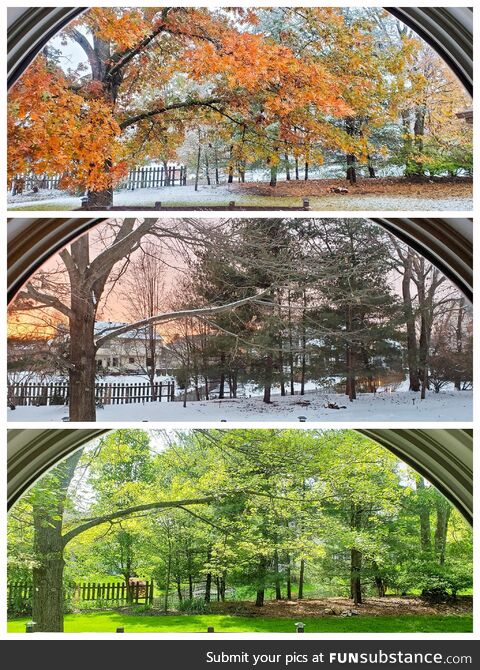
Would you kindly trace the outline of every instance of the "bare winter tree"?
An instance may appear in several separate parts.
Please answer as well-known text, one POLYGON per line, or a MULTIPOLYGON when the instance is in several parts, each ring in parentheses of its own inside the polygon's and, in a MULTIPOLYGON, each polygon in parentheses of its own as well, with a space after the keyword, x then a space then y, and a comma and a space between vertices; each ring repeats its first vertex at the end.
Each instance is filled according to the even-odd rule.
POLYGON ((119 335, 127 332, 154 326, 159 323, 189 316, 203 317, 223 311, 227 311, 256 298, 256 295, 222 305, 147 315, 130 324, 95 335, 95 324, 100 303, 105 294, 125 271, 131 261, 132 254, 140 249, 142 241, 148 236, 165 241, 169 244, 197 248, 202 245, 220 243, 224 221, 216 222, 188 220, 127 219, 110 222, 102 228, 95 242, 102 249, 93 257, 91 238, 89 234, 81 236, 59 254, 68 278, 60 291, 58 285, 51 281, 47 271, 38 273, 25 287, 19 295, 20 299, 30 299, 36 308, 52 308, 65 317, 68 323, 70 337, 68 358, 69 378, 69 421, 96 421, 95 394, 95 356, 98 348, 119 335))
MULTIPOLYGON (((158 247, 150 240, 142 245, 141 252, 131 261, 123 287, 124 299, 127 304, 127 313, 132 321, 138 321, 144 318, 151 318, 165 309, 165 264, 158 247)), ((162 343, 157 327, 153 322, 141 332, 138 342, 138 357, 141 362, 142 369, 147 376, 151 387, 152 399, 156 399, 155 379, 162 343)))

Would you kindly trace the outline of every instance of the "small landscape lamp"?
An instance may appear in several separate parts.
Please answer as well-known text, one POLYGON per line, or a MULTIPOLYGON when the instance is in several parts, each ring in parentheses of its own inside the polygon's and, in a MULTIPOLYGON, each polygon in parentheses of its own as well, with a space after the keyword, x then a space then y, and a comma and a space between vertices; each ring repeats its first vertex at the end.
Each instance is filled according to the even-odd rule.
POLYGON ((26 623, 25 632, 28 633, 34 633, 35 631, 36 622, 32 621, 30 621, 26 623))
POLYGON ((299 416, 298 419, 302 423, 307 421, 307 417, 302 415, 303 416, 299 416))
POLYGON ((208 626, 207 629, 207 633, 214 633, 215 631, 214 632, 214 627, 212 626, 208 626))
POLYGON ((303 198, 303 209, 307 210, 311 209, 310 208, 309 198, 303 198))
POLYGON ((305 624, 302 622, 296 622, 295 625, 297 634, 298 633, 304 633, 305 631, 305 624))
POLYGON ((117 627, 116 629, 116 633, 124 633, 125 631, 124 632, 124 627, 117 627))

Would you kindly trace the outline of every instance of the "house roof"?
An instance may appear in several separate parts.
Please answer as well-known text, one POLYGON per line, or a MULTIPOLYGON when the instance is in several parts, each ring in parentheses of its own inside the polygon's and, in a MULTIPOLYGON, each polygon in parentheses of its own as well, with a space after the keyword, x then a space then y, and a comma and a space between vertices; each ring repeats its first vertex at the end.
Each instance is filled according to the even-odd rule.
MULTIPOLYGON (((128 325, 128 322, 95 321, 94 332, 95 337, 106 334, 115 329, 128 325)), ((144 326, 118 335, 117 338, 128 339, 134 339, 139 336, 144 337, 145 335, 146 327, 144 326)), ((159 334, 154 331, 155 340, 163 341, 163 339, 159 334)))

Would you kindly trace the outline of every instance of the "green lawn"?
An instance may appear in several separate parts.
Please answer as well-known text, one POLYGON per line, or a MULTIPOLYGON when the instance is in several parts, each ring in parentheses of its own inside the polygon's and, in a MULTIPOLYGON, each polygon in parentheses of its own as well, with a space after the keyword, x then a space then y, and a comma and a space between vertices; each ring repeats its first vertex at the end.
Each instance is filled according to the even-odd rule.
MULTIPOLYGON (((220 615, 150 616, 129 616, 114 612, 65 615, 65 632, 115 632, 117 627, 123 626, 126 632, 181 632, 185 633, 206 632, 208 626, 213 626, 216 632, 246 632, 259 633, 280 632, 295 633, 295 619, 273 618, 260 618, 220 615)), ((472 615, 452 616, 412 616, 398 617, 354 617, 304 618, 305 632, 339 633, 346 632, 426 632, 430 633, 447 632, 472 632, 472 615)), ((25 624, 29 618, 8 621, 8 632, 20 633, 25 631, 25 624)))

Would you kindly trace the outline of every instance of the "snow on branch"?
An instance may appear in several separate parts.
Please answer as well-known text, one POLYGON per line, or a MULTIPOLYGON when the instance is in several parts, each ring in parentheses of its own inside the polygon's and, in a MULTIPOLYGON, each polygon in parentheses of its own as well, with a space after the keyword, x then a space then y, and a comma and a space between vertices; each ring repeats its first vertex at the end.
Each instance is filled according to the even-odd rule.
POLYGON ((108 341, 127 332, 140 329, 152 324, 156 324, 168 321, 189 317, 201 317, 213 315, 232 310, 247 303, 256 301, 261 296, 268 292, 270 288, 260 293, 222 305, 209 307, 187 309, 160 314, 112 329, 96 339, 95 344, 97 348, 101 347, 108 341))

